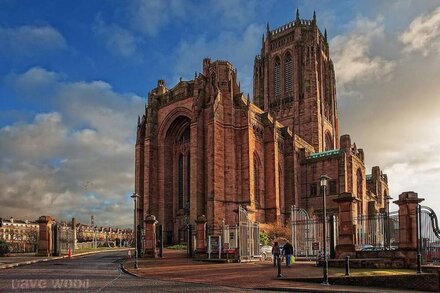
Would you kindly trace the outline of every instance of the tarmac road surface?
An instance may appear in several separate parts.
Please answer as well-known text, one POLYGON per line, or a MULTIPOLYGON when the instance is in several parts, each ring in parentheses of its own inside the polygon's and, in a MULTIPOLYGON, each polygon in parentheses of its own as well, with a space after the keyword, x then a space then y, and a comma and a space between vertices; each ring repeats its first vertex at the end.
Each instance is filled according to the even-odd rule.
POLYGON ((62 259, 5 269, 0 270, 0 292, 242 292, 257 291, 237 288, 224 287, 205 284, 190 283, 171 281, 163 281, 151 279, 138 278, 123 272, 120 265, 127 255, 126 251, 113 252, 106 252, 68 259, 62 259))

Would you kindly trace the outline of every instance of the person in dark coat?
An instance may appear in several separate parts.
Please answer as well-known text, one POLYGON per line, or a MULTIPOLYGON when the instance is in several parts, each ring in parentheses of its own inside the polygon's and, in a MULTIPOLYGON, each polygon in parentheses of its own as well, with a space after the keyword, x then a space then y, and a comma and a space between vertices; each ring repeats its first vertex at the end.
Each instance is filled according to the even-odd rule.
POLYGON ((274 245, 272 247, 272 252, 273 258, 274 264, 273 262, 274 268, 277 264, 277 260, 279 263, 280 259, 280 248, 278 244, 278 242, 274 242, 274 245))
POLYGON ((285 256, 286 260, 286 267, 290 267, 291 261, 291 257, 293 254, 293 246, 287 241, 283 248, 283 255, 285 256))

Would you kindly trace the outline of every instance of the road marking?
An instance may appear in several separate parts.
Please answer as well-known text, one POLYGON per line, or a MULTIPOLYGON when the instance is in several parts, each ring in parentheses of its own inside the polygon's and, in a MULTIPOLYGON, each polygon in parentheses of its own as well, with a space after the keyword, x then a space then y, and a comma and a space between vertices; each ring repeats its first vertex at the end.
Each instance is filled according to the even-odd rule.
POLYGON ((118 276, 116 277, 112 280, 108 282, 102 287, 98 290, 95 292, 99 292, 105 288, 106 288, 117 280, 122 276, 122 269, 121 271, 120 266, 117 266, 118 276))

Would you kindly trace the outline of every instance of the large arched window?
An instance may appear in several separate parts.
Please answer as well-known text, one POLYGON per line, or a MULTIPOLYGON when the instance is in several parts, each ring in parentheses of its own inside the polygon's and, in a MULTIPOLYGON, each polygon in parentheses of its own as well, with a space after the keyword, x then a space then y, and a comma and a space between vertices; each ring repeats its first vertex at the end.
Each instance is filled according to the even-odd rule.
POLYGON ((284 189, 283 182, 284 184, 283 175, 283 171, 281 167, 281 164, 279 164, 278 167, 278 186, 279 198, 279 202, 282 208, 284 208, 284 189))
POLYGON ((190 154, 189 151, 186 157, 186 195, 185 208, 189 209, 190 205, 190 154))
POLYGON ((359 168, 356 173, 356 185, 357 189, 356 194, 357 192, 357 197, 360 201, 358 203, 358 214, 361 215, 363 214, 363 181, 362 172, 360 168, 359 168))
POLYGON ((183 155, 181 154, 179 155, 178 164, 178 205, 179 209, 183 209, 184 194, 184 190, 183 186, 184 182, 183 167, 183 155))
POLYGON ((333 141, 331 136, 329 132, 327 131, 325 134, 325 149, 326 151, 331 150, 334 148, 333 143, 333 141))
POLYGON ((286 96, 291 96, 292 94, 292 78, 293 80, 292 71, 292 59, 290 53, 287 53, 285 57, 284 64, 284 72, 285 88, 285 92, 286 96))
POLYGON ((281 95, 281 62, 279 57, 277 57, 275 58, 274 69, 274 88, 275 96, 277 97, 281 95))
POLYGON ((257 154, 254 154, 254 197, 256 204, 261 205, 261 197, 260 182, 261 164, 259 158, 257 154))
POLYGON ((357 171, 356 175, 357 189, 357 196, 360 200, 362 198, 363 192, 363 183, 362 172, 360 168, 357 171))
POLYGON ((181 130, 180 135, 178 132, 178 137, 175 146, 178 151, 177 172, 178 184, 177 189, 178 209, 189 208, 190 186, 190 154, 189 150, 190 132, 190 128, 188 124, 184 129, 181 130))

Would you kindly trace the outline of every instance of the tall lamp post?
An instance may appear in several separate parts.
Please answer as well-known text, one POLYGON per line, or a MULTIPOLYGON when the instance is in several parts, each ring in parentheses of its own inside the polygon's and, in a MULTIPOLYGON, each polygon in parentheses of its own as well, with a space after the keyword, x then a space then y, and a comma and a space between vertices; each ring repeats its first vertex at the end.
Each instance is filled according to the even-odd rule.
POLYGON ((387 238, 388 250, 391 250, 391 229, 390 212, 390 202, 392 198, 392 197, 388 195, 386 198, 387 202, 387 231, 388 229, 387 238))
POLYGON ((331 178, 326 175, 321 175, 320 180, 320 186, 322 187, 323 193, 323 202, 322 200, 323 206, 323 235, 324 257, 323 276, 323 280, 322 285, 329 285, 328 278, 328 267, 327 246, 327 241, 326 220, 327 216, 326 209, 326 190, 328 182, 328 180, 331 178))
POLYGON ((134 268, 137 269, 138 269, 138 245, 137 220, 137 199, 141 196, 137 195, 139 194, 133 193, 131 197, 134 201, 134 223, 135 241, 135 257, 134 268))

